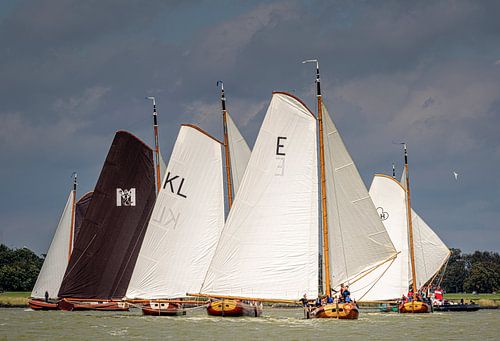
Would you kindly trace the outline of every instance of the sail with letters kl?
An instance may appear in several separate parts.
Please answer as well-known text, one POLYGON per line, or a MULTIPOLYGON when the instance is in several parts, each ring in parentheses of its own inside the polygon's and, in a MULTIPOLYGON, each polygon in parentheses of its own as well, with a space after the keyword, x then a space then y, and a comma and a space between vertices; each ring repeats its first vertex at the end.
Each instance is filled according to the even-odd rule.
POLYGON ((76 189, 77 186, 76 173, 73 179, 73 188, 69 195, 58 225, 41 269, 31 294, 29 301, 29 306, 35 310, 53 310, 57 309, 57 303, 58 293, 72 250, 73 244, 76 189))
MULTIPOLYGON (((219 240, 215 254, 212 260, 199 294, 194 295, 221 299, 220 303, 224 308, 226 302, 230 305, 237 301, 279 301, 294 302, 305 293, 310 296, 317 296, 318 266, 318 207, 317 198, 318 192, 317 169, 316 124, 314 116, 298 98, 285 93, 274 93, 253 149, 236 197, 219 240)), ((256 316, 260 312, 255 310, 256 316)))
POLYGON ((153 211, 127 292, 127 299, 144 302, 143 313, 150 315, 181 315, 185 313, 181 302, 172 302, 167 300, 184 298, 187 291, 198 291, 215 250, 216 244, 224 224, 224 201, 221 142, 213 138, 199 128, 189 125, 182 125, 179 132, 153 211))
POLYGON ((115 136, 93 193, 91 202, 86 213, 58 294, 62 299, 59 303, 59 308, 65 310, 95 309, 100 310, 125 310, 129 307, 120 301, 124 298, 143 239, 156 196, 154 166, 152 149, 130 133, 120 130, 115 136))
MULTIPOLYGON (((396 252, 386 231, 378 216, 376 209, 353 161, 343 142, 341 137, 323 102, 320 84, 319 64, 317 60, 308 60, 303 63, 312 62, 316 64, 316 77, 319 139, 321 190, 322 231, 324 286, 323 292, 330 297, 332 289, 344 292, 341 286, 345 284, 350 285, 385 263, 395 258, 396 252)), ((356 298, 355 293, 351 292, 351 296, 340 302, 322 305, 312 311, 312 316, 322 318, 357 319, 359 314, 357 307, 348 300, 356 298)))

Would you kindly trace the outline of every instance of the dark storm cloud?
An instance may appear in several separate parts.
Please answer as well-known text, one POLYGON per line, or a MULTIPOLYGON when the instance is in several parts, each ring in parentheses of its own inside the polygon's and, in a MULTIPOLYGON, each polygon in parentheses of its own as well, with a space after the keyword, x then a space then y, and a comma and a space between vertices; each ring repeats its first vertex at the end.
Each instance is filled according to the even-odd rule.
POLYGON ((195 123, 217 136, 221 135, 217 79, 225 80, 229 110, 252 146, 273 90, 293 91, 314 109, 313 66, 300 64, 301 59, 320 58, 325 99, 367 184, 375 172, 388 172, 392 161, 401 162, 401 150, 391 142, 404 140, 409 143, 415 208, 449 245, 467 249, 498 249, 499 233, 498 227, 500 182, 496 175, 500 162, 500 146, 497 127, 500 123, 500 23, 495 14, 500 12, 500 3, 493 1, 380 2, 362 1, 191 2, 179 1, 61 1, 22 1, 14 4, 0 20, 0 116, 0 170, 2 194, 0 238, 12 245, 33 247, 41 252, 46 250, 69 186, 71 171, 79 170, 82 193, 93 187, 114 131, 127 128, 151 143, 150 106, 143 96, 156 95, 158 102, 163 155, 168 157, 180 123, 195 123), (451 178, 453 169, 460 173, 458 182, 451 178))

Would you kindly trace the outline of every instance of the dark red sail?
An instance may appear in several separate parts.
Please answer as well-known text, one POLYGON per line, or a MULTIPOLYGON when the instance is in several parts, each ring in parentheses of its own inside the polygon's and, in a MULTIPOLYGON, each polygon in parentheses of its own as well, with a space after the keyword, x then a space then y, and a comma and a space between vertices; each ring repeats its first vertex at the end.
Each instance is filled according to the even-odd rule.
POLYGON ((80 228, 87 210, 92 198, 92 193, 94 192, 89 192, 85 194, 76 202, 75 209, 75 218, 74 237, 73 241, 76 242, 80 228))
POLYGON ((106 159, 81 226, 59 293, 59 297, 78 298, 118 299, 124 297, 143 239, 156 197, 153 155, 152 149, 128 132, 120 131, 116 134, 106 159))

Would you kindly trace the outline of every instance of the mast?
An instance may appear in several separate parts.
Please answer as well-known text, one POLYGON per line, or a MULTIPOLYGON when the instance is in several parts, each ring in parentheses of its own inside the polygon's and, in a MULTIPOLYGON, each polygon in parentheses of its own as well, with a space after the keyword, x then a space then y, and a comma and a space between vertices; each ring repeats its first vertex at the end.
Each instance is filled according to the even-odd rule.
POLYGON ((227 181, 228 203, 228 208, 231 209, 233 198, 232 186, 231 181, 231 175, 230 156, 228 135, 227 124, 227 119, 226 100, 224 90, 223 81, 217 81, 217 86, 221 85, 221 105, 223 117, 223 125, 224 141, 225 157, 226 173, 227 181))
POLYGON ((324 142, 323 139, 322 99, 320 81, 319 62, 315 58, 314 60, 306 60, 301 63, 316 63, 317 106, 318 115, 319 133, 320 168, 321 186, 321 203, 322 215, 323 237, 323 256, 325 267, 325 275, 326 279, 325 284, 325 292, 329 297, 331 293, 329 254, 329 243, 328 232, 327 209, 326 190, 325 167, 324 142))
POLYGON ((75 225, 75 215, 76 199, 77 177, 77 173, 75 172, 74 171, 72 175, 73 179, 73 184, 71 210, 71 217, 70 234, 69 238, 68 259, 68 263, 71 256, 73 247, 73 241, 75 225))
POLYGON ((153 119, 154 137, 155 149, 156 173, 156 177, 157 193, 160 191, 161 185, 160 162, 160 154, 159 143, 158 126, 157 115, 155 97, 151 96, 145 98, 151 100, 152 100, 153 106, 153 119))
POLYGON ((407 147, 406 143, 402 143, 404 150, 405 173, 406 177, 406 187, 407 209, 407 214, 409 239, 410 253, 411 266, 412 278, 412 287, 414 294, 417 292, 416 281, 415 257, 414 250, 413 231, 411 211, 410 192, 409 174, 408 165, 408 158, 407 147))

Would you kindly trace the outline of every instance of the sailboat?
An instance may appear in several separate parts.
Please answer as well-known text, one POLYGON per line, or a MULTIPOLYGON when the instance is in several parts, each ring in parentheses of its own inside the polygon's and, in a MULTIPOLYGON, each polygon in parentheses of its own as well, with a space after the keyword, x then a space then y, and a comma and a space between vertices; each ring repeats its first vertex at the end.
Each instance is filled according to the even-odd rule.
POLYGON ((181 125, 179 133, 151 216, 140 252, 126 294, 127 300, 136 303, 144 303, 142 310, 145 315, 185 315, 182 298, 186 296, 186 291, 197 290, 200 286, 224 224, 224 201, 221 142, 194 125, 181 125))
MULTIPOLYGON (((273 96, 255 144, 237 196, 228 217, 215 253, 200 292, 192 295, 216 298, 226 301, 261 301, 295 303, 302 296, 316 297, 319 293, 318 282, 319 277, 318 262, 319 244, 318 235, 319 227, 317 146, 316 141, 317 133, 315 117, 300 99, 287 93, 275 92, 273 96)), ((369 198, 365 187, 367 200, 348 199, 371 204, 372 216, 376 229, 370 226, 361 233, 351 232, 362 242, 366 242, 370 250, 349 264, 359 263, 352 273, 340 272, 337 281, 353 279, 362 272, 382 264, 395 255, 394 249, 369 198)), ((315 316, 328 315, 335 317, 354 316, 357 311, 353 305, 352 314, 342 307, 333 316, 329 306, 324 314, 318 312, 315 316)), ((349 260, 338 258, 339 270, 349 260)), ((338 191, 350 192, 337 183, 338 191)), ((340 168, 352 171, 349 164, 340 168)), ((328 137, 337 131, 328 131, 328 137)), ((347 228, 352 228, 352 224, 346 223, 347 228)), ((359 210, 363 214, 363 206, 359 210)))
MULTIPOLYGON (((242 136, 231 117, 226 107, 226 99, 224 89, 224 85, 222 81, 217 81, 217 85, 221 85, 221 105, 223 124, 224 139, 225 161, 226 179, 228 203, 228 209, 231 210, 233 199, 239 188, 251 154, 250 150, 245 140, 242 136)), ((259 316, 262 312, 261 306, 255 302, 240 300, 229 300, 211 300, 207 307, 207 314, 215 316, 259 316)))
MULTIPOLYGON (((423 276, 427 276, 426 268, 422 269, 423 264, 425 268, 425 263, 417 264, 416 257, 416 245, 422 245, 422 232, 427 232, 430 230, 425 228, 425 224, 419 216, 415 214, 415 220, 413 220, 410 196, 410 186, 408 162, 407 144, 402 142, 404 150, 404 172, 403 176, 405 179, 403 186, 405 190, 406 201, 408 236, 411 277, 411 286, 413 294, 413 299, 409 302, 402 302, 398 308, 400 313, 426 313, 431 312, 431 307, 429 303, 422 300, 417 295, 418 291, 423 283, 422 282, 423 276), (415 236, 414 221, 418 227, 419 234, 415 236), (417 275, 420 269, 421 273, 419 278, 417 275)), ((418 254, 422 255, 423 247, 418 254)), ((449 249, 447 254, 446 259, 449 255, 449 249)), ((431 236, 431 233, 426 236, 431 236)), ((423 259, 421 256, 419 259, 423 259)))
POLYGON ((241 307, 251 308, 251 304, 243 306, 244 301, 294 302, 305 293, 310 296, 317 296, 318 290, 318 230, 316 120, 312 114, 298 98, 285 93, 274 93, 234 201, 217 245, 215 253, 199 292, 190 295, 217 299, 224 308, 224 317, 234 313, 260 315, 260 308, 249 309, 245 312, 241 311, 241 307))
MULTIPOLYGON (((392 176, 382 174, 376 174, 373 179, 369 193, 375 205, 396 249, 399 253, 396 259, 373 272, 352 286, 352 291, 356 292, 359 297, 358 301, 362 301, 387 303, 398 300, 406 294, 412 280, 410 270, 410 255, 408 235, 406 188, 401 182, 395 179, 395 171, 392 176)), ((411 209, 414 235, 415 253, 415 261, 417 278, 416 282, 417 288, 421 288, 433 280, 448 259, 451 252, 437 235, 415 211, 411 209)), ((403 175, 403 182, 407 175, 403 175)))
POLYGON ((57 304, 58 292, 72 251, 75 219, 75 203, 77 183, 76 173, 74 173, 73 182, 73 187, 69 195, 65 206, 50 246, 28 302, 31 309, 36 310, 53 310, 57 309, 57 304))
POLYGON ((117 131, 95 188, 76 241, 58 295, 61 299, 58 305, 61 310, 80 310, 84 309, 101 310, 128 310, 127 304, 121 301, 125 295, 146 229, 156 196, 153 154, 152 149, 132 134, 124 131, 117 131))
MULTIPOLYGON (((356 167, 344 144, 340 135, 323 102, 320 83, 319 64, 317 60, 307 60, 316 64, 316 81, 319 134, 321 189, 323 264, 324 277, 323 286, 323 293, 329 297, 333 290, 342 292, 344 284, 348 286, 352 285, 374 270, 392 260, 396 257, 396 251, 383 225, 380 220, 375 207, 356 167)), ((352 297, 347 298, 342 302, 337 302, 320 306, 311 312, 313 317, 325 318, 356 319, 359 314, 356 304, 351 301, 357 297, 351 292, 352 297)))

